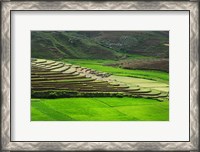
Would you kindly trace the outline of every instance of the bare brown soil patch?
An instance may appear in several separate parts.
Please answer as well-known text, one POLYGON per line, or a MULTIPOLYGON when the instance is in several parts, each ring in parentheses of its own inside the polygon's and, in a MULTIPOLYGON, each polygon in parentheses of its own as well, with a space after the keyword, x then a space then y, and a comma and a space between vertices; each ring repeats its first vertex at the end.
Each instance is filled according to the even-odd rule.
POLYGON ((111 66, 118 67, 126 69, 131 69, 148 70, 157 70, 162 71, 169 72, 169 60, 167 59, 137 59, 133 60, 127 60, 116 62, 118 63, 107 64, 105 65, 111 66))

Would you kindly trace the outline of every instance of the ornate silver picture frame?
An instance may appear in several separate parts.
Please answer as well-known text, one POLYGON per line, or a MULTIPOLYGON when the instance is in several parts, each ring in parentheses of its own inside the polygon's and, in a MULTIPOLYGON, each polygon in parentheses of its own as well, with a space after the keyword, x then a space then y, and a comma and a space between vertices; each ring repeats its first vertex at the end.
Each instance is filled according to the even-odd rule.
POLYGON ((170 1, 169 2, 165 1, 147 2, 143 1, 92 1, 53 1, 49 2, 45 1, 2 1, 1 4, 1 72, 1 141, 1 151, 11 151, 30 150, 41 151, 45 150, 62 151, 67 150, 86 151, 97 150, 95 151, 104 150, 111 151, 115 150, 134 151, 199 151, 199 79, 199 9, 199 1, 178 1, 174 2, 170 1), (57 10, 62 11, 75 10, 94 10, 98 11, 105 10, 114 10, 121 11, 125 10, 132 11, 161 11, 189 11, 189 27, 190 35, 189 39, 190 41, 190 59, 189 63, 190 69, 190 82, 189 91, 190 97, 189 102, 189 141, 105 141, 107 142, 99 141, 58 141, 12 141, 11 137, 15 132, 11 127, 11 119, 15 117, 11 114, 12 108, 11 104, 12 98, 12 88, 11 81, 12 77, 11 72, 11 61, 12 47, 11 26, 12 20, 11 18, 12 12, 19 11, 32 11, 39 11, 44 10, 53 11, 57 10))

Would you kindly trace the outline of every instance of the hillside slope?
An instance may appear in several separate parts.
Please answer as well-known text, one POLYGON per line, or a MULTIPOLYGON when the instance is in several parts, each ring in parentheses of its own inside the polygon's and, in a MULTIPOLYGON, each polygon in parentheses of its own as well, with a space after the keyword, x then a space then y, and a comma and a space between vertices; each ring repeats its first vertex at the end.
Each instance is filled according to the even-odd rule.
POLYGON ((116 60, 126 58, 134 54, 152 56, 157 57, 168 58, 169 53, 168 49, 169 37, 169 33, 166 31, 155 32, 147 31, 143 32, 139 31, 138 32, 134 31, 78 31, 69 31, 71 32, 63 31, 58 32, 50 31, 31 31, 31 48, 32 58, 60 59, 68 58, 81 59, 109 59, 116 60))
POLYGON ((108 73, 97 71, 96 70, 83 67, 67 63, 52 61, 54 60, 38 59, 32 59, 31 68, 31 93, 32 97, 37 98, 49 98, 72 97, 95 97, 99 96, 108 97, 112 96, 117 97, 124 97, 126 96, 131 97, 135 97, 152 98, 161 101, 168 99, 168 91, 163 91, 163 90, 157 87, 164 87, 165 90, 168 88, 168 84, 160 83, 156 81, 140 79, 135 79, 127 77, 121 76, 112 76, 108 73), (140 87, 139 82, 141 82, 144 87, 140 87), (154 86, 157 89, 153 89, 154 86))

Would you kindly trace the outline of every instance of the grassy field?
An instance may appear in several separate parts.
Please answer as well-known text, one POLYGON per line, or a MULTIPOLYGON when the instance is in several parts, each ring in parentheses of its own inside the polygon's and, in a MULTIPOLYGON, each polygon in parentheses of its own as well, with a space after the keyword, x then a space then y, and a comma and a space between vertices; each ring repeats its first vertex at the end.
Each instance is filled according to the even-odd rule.
POLYGON ((158 100, 139 98, 133 98, 125 97, 121 98, 109 97, 100 97, 98 98, 70 98, 48 99, 31 99, 31 120, 34 121, 85 121, 83 120, 92 121, 98 121, 96 120, 103 121, 169 121, 169 101, 161 102, 156 101, 158 100))
POLYGON ((169 80, 169 73, 160 71, 152 70, 133 70, 123 69, 118 67, 104 66, 104 64, 112 63, 116 61, 110 60, 94 60, 76 59, 65 59, 64 62, 78 65, 89 68, 103 72, 107 72, 112 74, 115 75, 121 76, 134 77, 141 78, 163 82, 168 84, 169 80))

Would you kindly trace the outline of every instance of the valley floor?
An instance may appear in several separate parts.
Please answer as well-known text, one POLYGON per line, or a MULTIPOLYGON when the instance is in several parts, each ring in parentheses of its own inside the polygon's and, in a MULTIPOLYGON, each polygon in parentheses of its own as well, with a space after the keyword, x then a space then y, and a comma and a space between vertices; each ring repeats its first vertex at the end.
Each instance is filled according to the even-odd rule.
POLYGON ((133 98, 125 97, 121 98, 111 97, 99 97, 97 98, 70 98, 48 99, 32 99, 31 106, 31 120, 34 121, 93 121, 169 121, 169 101, 161 102, 156 101, 158 100, 139 98, 133 98))

